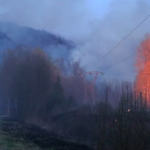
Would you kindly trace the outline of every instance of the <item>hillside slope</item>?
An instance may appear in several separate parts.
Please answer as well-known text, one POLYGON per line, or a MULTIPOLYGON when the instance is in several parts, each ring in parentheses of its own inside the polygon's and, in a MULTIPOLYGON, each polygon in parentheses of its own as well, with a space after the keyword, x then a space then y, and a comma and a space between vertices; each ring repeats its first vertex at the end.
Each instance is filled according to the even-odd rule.
POLYGON ((21 44, 31 48, 39 47, 43 49, 47 52, 51 54, 54 58, 64 57, 68 56, 70 50, 74 48, 75 46, 73 42, 68 40, 66 40, 59 36, 52 34, 49 32, 42 30, 37 30, 32 28, 20 26, 14 23, 6 22, 0 22, 0 50, 5 49, 12 48, 17 45, 21 45, 21 44))

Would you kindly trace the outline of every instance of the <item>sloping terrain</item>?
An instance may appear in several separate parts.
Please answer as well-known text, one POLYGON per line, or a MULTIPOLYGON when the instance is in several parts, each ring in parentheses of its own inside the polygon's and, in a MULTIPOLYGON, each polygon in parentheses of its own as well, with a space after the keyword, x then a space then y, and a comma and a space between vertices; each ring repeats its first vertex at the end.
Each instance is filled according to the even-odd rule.
POLYGON ((6 34, 0 30, 0 50, 5 50, 6 49, 15 47, 16 45, 11 38, 6 35, 8 34, 6 34))
POLYGON ((28 27, 26 27, 20 26, 14 23, 6 22, 0 22, 0 51, 5 50, 9 48, 13 48, 17 46, 18 45, 24 45, 30 48, 40 47, 41 48, 48 54, 49 54, 54 58, 63 58, 67 59, 69 55, 71 49, 75 48, 75 44, 72 41, 66 40, 63 38, 59 36, 52 34, 49 32, 42 30, 38 30, 28 27))
POLYGON ((28 143, 32 143, 42 149, 46 149, 61 150, 92 150, 86 146, 78 144, 72 142, 66 141, 61 140, 60 138, 55 135, 37 127, 32 125, 24 124, 15 120, 7 118, 1 118, 1 126, 0 124, 1 131, 6 134, 6 133, 10 136, 14 138, 22 139, 26 142, 28 143))
POLYGON ((60 37, 50 33, 43 30, 37 30, 32 28, 20 26, 14 23, 4 22, 0 22, 0 31, 4 33, 13 41, 17 44, 23 44, 32 47, 39 47, 46 48, 52 45, 59 46, 57 45, 61 45, 65 47, 67 48, 65 49, 69 49, 73 47, 73 42, 69 41, 66 40, 60 37))

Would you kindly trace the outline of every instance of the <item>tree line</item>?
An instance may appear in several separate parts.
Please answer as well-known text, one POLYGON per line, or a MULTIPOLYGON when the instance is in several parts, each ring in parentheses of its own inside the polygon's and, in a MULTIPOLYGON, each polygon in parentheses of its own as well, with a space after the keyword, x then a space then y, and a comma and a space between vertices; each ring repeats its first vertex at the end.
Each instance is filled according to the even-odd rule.
MULTIPOLYGON (((78 75, 78 70, 83 71, 78 62, 71 64, 66 67, 64 62, 62 59, 54 60, 46 55, 42 49, 38 48, 31 49, 27 47, 19 46, 14 49, 5 51, 0 68, 0 97, 1 111, 0 109, 1 114, 5 114, 12 116, 29 123, 34 124, 56 133, 62 137, 87 144, 100 150, 140 150, 144 149, 146 150, 150 148, 150 144, 149 108, 147 101, 142 92, 137 93, 134 89, 131 83, 125 82, 120 83, 115 80, 108 82, 102 81, 99 85, 95 85, 95 93, 97 102, 94 106, 89 103, 83 105, 83 99, 85 86, 84 85, 84 79, 78 75)), ((86 82, 91 83, 87 79, 86 82)))

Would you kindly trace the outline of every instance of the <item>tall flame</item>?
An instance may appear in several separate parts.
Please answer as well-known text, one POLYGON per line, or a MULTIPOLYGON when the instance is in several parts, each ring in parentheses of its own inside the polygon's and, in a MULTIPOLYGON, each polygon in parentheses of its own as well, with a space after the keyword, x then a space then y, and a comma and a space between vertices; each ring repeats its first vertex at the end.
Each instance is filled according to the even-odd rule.
POLYGON ((141 92, 142 92, 143 98, 147 100, 148 105, 150 105, 150 35, 146 35, 145 39, 143 40, 137 50, 136 62, 136 66, 135 64, 137 71, 138 69, 138 73, 136 77, 135 85, 135 89, 138 93, 141 92))

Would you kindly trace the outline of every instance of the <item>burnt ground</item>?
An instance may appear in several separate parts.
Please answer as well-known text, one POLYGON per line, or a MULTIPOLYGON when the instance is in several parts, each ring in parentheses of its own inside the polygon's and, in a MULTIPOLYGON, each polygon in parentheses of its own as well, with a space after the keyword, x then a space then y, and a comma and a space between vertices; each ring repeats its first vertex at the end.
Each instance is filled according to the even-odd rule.
POLYGON ((79 144, 67 141, 62 140, 52 133, 50 133, 47 131, 38 127, 31 125, 25 124, 13 119, 9 118, 1 118, 2 122, 1 123, 1 130, 5 133, 6 133, 15 138, 22 138, 27 142, 28 142, 32 143, 36 145, 42 149, 46 149, 63 150, 92 150, 92 149, 86 146, 79 144))

